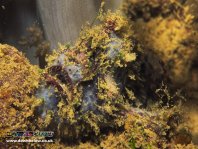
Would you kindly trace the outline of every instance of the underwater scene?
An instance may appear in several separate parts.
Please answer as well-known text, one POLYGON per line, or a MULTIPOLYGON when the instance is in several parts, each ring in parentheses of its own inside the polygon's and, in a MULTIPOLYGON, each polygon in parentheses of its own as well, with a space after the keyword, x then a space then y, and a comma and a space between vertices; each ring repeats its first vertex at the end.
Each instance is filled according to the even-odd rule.
POLYGON ((198 0, 0 0, 0 149, 198 149, 198 0))

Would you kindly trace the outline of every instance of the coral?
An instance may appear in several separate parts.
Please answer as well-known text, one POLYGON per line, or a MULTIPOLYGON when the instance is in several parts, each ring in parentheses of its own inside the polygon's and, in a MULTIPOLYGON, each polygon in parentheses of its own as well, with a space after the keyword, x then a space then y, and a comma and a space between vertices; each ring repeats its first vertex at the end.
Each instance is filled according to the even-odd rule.
POLYGON ((49 144, 45 146, 46 148, 61 149, 100 149, 100 147, 95 144, 93 144, 88 142, 86 143, 80 143, 79 145, 73 146, 66 146, 62 144, 57 143, 51 144, 49 144))
POLYGON ((34 93, 39 84, 40 76, 39 70, 36 66, 32 66, 24 56, 15 48, 8 45, 4 45, 0 44, 0 86, 0 117, 1 121, 0 125, 1 135, 6 135, 6 133, 15 130, 19 129, 24 130, 28 129, 28 120, 33 114, 35 107, 39 105, 39 100, 36 100, 34 93))
POLYGON ((124 11, 134 22, 135 29, 134 30, 138 40, 140 42, 145 46, 147 50, 153 50, 161 58, 168 68, 171 77, 173 82, 177 83, 181 83, 186 81, 189 77, 189 71, 191 67, 194 56, 196 54, 197 40, 196 42, 197 37, 197 33, 193 25, 195 17, 189 12, 190 6, 185 3, 185 1, 169 0, 165 1, 161 0, 153 0, 149 1, 143 0, 138 1, 134 0, 125 0, 123 8, 124 11))
POLYGON ((191 104, 188 105, 188 107, 184 107, 185 110, 189 112, 187 113, 186 114, 186 118, 187 124, 192 133, 193 139, 192 137, 193 142, 197 144, 198 142, 198 121, 197 112, 196 108, 198 104, 196 103, 198 102, 193 102, 191 106, 191 104))
POLYGON ((145 102, 152 101, 153 103, 162 101, 163 106, 175 107, 176 103, 166 89, 161 89, 158 94, 156 91, 160 87, 162 82, 167 82, 165 72, 163 65, 153 53, 144 53, 140 44, 135 41, 131 26, 126 18, 118 13, 106 12, 108 13, 99 15, 100 24, 92 26, 85 26, 81 33, 79 38, 74 46, 66 45, 62 45, 47 58, 48 65, 43 74, 45 79, 42 82, 42 86, 39 90, 38 98, 43 98, 43 105, 37 113, 41 119, 42 128, 49 128, 54 130, 61 143, 68 144, 74 143, 78 144, 82 141, 90 141, 96 143, 99 141, 102 148, 112 147, 114 146, 111 142, 112 135, 116 132, 121 134, 114 138, 115 146, 120 143, 120 148, 130 147, 130 141, 133 137, 137 142, 137 147, 143 147, 150 146, 155 147, 168 145, 168 140, 172 137, 169 133, 175 133, 177 130, 168 124, 169 119, 177 112, 170 108, 168 112, 161 112, 161 116, 154 115, 150 112, 138 109, 142 105, 151 109, 145 102), (154 72, 158 72, 158 74, 150 75, 154 72), (153 123, 150 124, 151 118, 153 118, 153 123), (103 136, 107 136, 107 141, 103 136), (147 83, 147 88, 144 87, 147 83), (149 139, 150 144, 147 143, 149 139))
MULTIPOLYGON (((196 93, 197 89, 197 65, 196 61, 197 57, 197 12, 197 2, 193 0, 169 0, 165 1, 161 0, 152 0, 148 1, 144 0, 125 0, 124 2, 123 9, 128 18, 132 19, 134 26, 134 32, 136 36, 138 41, 143 44, 146 51, 151 51, 155 52, 158 56, 164 63, 166 67, 168 76, 170 76, 173 85, 186 90, 185 91, 188 98, 187 103, 184 104, 183 109, 185 109, 185 115, 190 118, 185 120, 186 122, 191 121, 186 124, 191 130, 192 139, 195 144, 197 136, 196 129, 196 125, 197 121, 195 117, 196 113, 195 111, 191 112, 197 105, 197 97, 198 97, 196 93)), ((181 140, 187 140, 188 135, 184 134, 174 140, 178 143, 177 141, 184 142, 181 140)), ((185 148, 183 145, 181 148, 185 148)))
MULTIPOLYGON (((180 103, 183 98, 178 92, 174 93, 170 92, 169 86, 169 78, 166 73, 165 67, 153 51, 144 51, 144 47, 136 40, 133 32, 133 28, 129 20, 118 11, 113 13, 109 11, 105 13, 101 9, 98 18, 99 24, 91 26, 87 24, 82 30, 78 39, 74 45, 59 45, 58 49, 48 56, 47 61, 48 65, 44 70, 40 70, 36 67, 29 64, 22 54, 12 47, 5 45, 1 45, 0 59, 2 69, 0 69, 0 79, 2 82, 0 88, 0 98, 6 101, 0 103, 2 118, 6 117, 7 122, 1 124, 0 130, 4 129, 5 133, 16 129, 49 130, 54 132, 55 142, 50 144, 26 144, 25 147, 39 148, 77 148, 81 149, 90 148, 124 148, 167 148, 181 143, 177 147, 186 146, 190 147, 191 139, 185 125, 182 121, 180 103), (5 115, 6 111, 10 115, 5 115), (11 123, 13 119, 15 123, 11 123)), ((20 148, 19 144, 14 146, 20 148)))
POLYGON ((187 145, 183 145, 180 144, 176 145, 172 148, 177 149, 185 149, 183 148, 188 149, 197 149, 198 147, 192 144, 187 145))
MULTIPOLYGON (((175 140, 179 140, 179 134, 180 136, 185 134, 180 132, 179 131, 178 136, 172 137, 171 138, 171 133, 176 134, 176 133, 171 132, 172 127, 173 128, 172 124, 170 124, 171 119, 170 114, 168 109, 164 109, 161 111, 155 109, 155 110, 151 111, 147 111, 136 108, 131 109, 128 113, 127 112, 124 122, 125 122, 124 127, 125 128, 124 132, 114 134, 110 133, 105 139, 101 141, 100 146, 103 148, 110 148, 108 149, 115 148, 147 148, 168 148, 180 143, 178 142, 176 144, 175 140), (170 143, 169 140, 170 138, 173 143, 170 143), (156 113, 157 110, 157 114, 156 113)), ((187 136, 184 136, 182 142, 179 142, 183 144, 187 141, 187 136)), ((175 125, 178 122, 174 121, 175 125)), ((174 109, 172 112, 176 112, 174 109)))

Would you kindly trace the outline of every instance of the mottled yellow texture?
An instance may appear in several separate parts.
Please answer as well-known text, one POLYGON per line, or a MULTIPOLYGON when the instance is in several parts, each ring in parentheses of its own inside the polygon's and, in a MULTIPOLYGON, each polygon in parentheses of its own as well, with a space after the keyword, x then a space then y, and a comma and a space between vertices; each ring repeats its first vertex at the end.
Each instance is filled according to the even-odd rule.
MULTIPOLYGON (((167 63, 173 59, 180 59, 174 49, 176 49, 185 53, 189 47, 184 44, 191 37, 191 33, 186 23, 191 20, 191 15, 183 19, 184 23, 180 19, 170 16, 164 18, 160 15, 148 21, 143 22, 137 27, 139 21, 135 22, 136 32, 134 36, 130 22, 119 12, 114 13, 110 12, 105 13, 101 13, 98 17, 100 24, 96 25, 88 25, 83 28, 79 38, 73 46, 67 45, 62 45, 47 58, 48 64, 42 75, 44 77, 40 80, 38 68, 31 66, 21 53, 12 47, 5 45, 1 45, 0 50, 0 59, 2 70, 0 70, 0 100, 4 101, 0 103, 0 118, 6 122, 0 124, 0 130, 4 133, 11 130, 33 128, 32 125, 36 128, 45 129, 52 128, 56 135, 55 142, 51 144, 43 144, 37 147, 45 148, 70 149, 132 149, 139 148, 152 149, 176 147, 186 147, 188 146, 171 144, 179 133, 177 130, 180 118, 180 110, 176 103, 172 103, 176 97, 179 102, 180 96, 170 94, 167 87, 156 90, 148 87, 154 85, 146 80, 153 79, 153 75, 145 77, 148 68, 153 68, 148 66, 156 63, 150 63, 139 50, 143 50, 139 43, 134 38, 138 38, 145 46, 147 50, 154 50, 163 61, 167 63), (30 124, 28 118, 34 115, 34 108, 40 104, 40 100, 35 98, 35 90, 39 87, 37 94, 39 89, 43 87, 46 92, 52 92, 51 95, 42 96, 43 104, 39 107, 45 112, 35 111, 39 116, 34 119, 35 124, 30 124), (145 98, 154 98, 150 100, 145 99, 145 102, 149 101, 153 102, 152 105, 143 105, 148 108, 141 109, 136 101, 143 96, 145 98), (72 77, 72 75, 76 77, 76 81, 72 77), (140 29, 141 25, 145 26, 140 29)), ((163 13, 169 13, 169 4, 177 4, 174 0, 164 1, 165 6, 162 6, 163 13)), ((161 5, 163 1, 154 0, 148 3, 155 8, 161 5)), ((142 4, 149 2, 144 0, 130 0, 136 3, 142 2, 142 4)), ((174 66, 174 75, 179 75, 180 67, 178 71, 174 66)), ((179 2, 177 7, 180 8, 179 2)))
POLYGON ((103 125, 106 127, 114 127, 114 125, 122 126, 120 111, 129 107, 129 105, 121 94, 118 85, 114 76, 114 70, 121 68, 125 68, 136 60, 136 54, 133 50, 134 46, 131 39, 132 39, 133 33, 129 21, 119 12, 113 13, 109 11, 109 12, 102 14, 98 17, 100 24, 89 26, 91 25, 86 25, 82 30, 78 39, 73 46, 67 45, 62 45, 47 58, 48 66, 45 71, 47 73, 62 87, 61 95, 66 95, 60 101, 57 106, 58 108, 58 115, 62 121, 67 121, 68 125, 72 125, 72 131, 63 122, 60 126, 58 131, 65 136, 72 137, 81 137, 80 135, 86 135, 87 132, 93 132, 96 136, 100 135, 103 125), (79 67, 82 78, 75 82, 70 79, 66 71, 69 66, 75 67, 79 67), (64 76, 63 78, 57 77, 61 72, 64 76), (54 68, 61 68, 58 72, 54 68), (90 85, 83 85, 88 83, 89 80, 90 85), (86 131, 81 134, 81 130, 86 131))
POLYGON ((138 109, 133 109, 127 113, 123 121, 124 121, 124 125, 125 131, 121 133, 118 133, 114 134, 110 133, 105 139, 101 141, 100 145, 102 148, 109 149, 122 149, 120 148, 127 149, 133 149, 137 148, 150 149, 150 148, 154 149, 158 149, 158 147, 165 148, 169 146, 168 142, 166 142, 165 137, 166 133, 165 132, 168 127, 165 123, 165 121, 161 119, 159 119, 160 114, 154 116, 151 121, 151 117, 153 116, 153 113, 138 109))
POLYGON ((150 49, 154 49, 154 50, 161 58, 170 69, 171 76, 174 81, 181 81, 183 78, 183 82, 188 76, 188 72, 191 65, 191 62, 196 52, 195 47, 196 46, 192 43, 193 44, 188 43, 194 32, 188 25, 187 27, 185 22, 174 19, 170 17, 171 18, 165 18, 159 17, 152 20, 147 23, 138 23, 138 26, 142 26, 142 28, 136 29, 141 33, 145 33, 143 34, 139 34, 137 35, 144 45, 150 49))
POLYGON ((193 26, 193 22, 195 17, 190 12, 190 6, 186 4, 176 0, 169 0, 165 1, 161 0, 153 0, 149 1, 143 0, 138 1, 136 0, 125 0, 123 8, 124 12, 134 21, 135 30, 134 30, 138 40, 145 46, 147 50, 153 50, 162 60, 165 64, 169 70, 170 76, 173 82, 178 83, 182 83, 186 81, 189 76, 189 72, 193 59, 196 54, 197 40, 196 42, 197 37, 196 36, 197 32, 193 26))
POLYGON ((27 118, 33 115, 34 108, 39 104, 39 101, 35 98, 34 94, 34 90, 38 87, 40 75, 39 70, 36 66, 32 66, 24 56, 18 50, 13 47, 8 45, 4 45, 0 44, 0 120, 1 118, 0 127, 0 132, 4 134, 10 131, 19 129, 22 130, 27 129, 27 122, 28 124, 27 118))
POLYGON ((198 149, 198 146, 196 146, 192 144, 184 145, 179 144, 174 146, 171 148, 176 149, 198 149))

